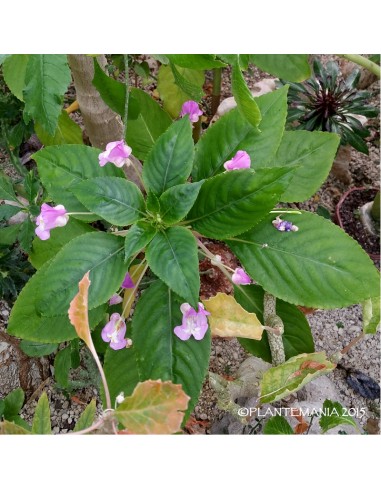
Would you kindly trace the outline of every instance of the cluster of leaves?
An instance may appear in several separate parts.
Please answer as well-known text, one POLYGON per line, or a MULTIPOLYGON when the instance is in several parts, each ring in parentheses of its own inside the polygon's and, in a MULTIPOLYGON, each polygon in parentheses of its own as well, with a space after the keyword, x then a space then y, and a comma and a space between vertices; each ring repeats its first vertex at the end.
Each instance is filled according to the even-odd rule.
MULTIPOLYGON (((350 425, 357 429, 359 428, 355 420, 350 416, 339 402, 333 402, 329 400, 325 400, 322 407, 322 414, 319 419, 319 424, 322 434, 326 433, 329 430, 341 425, 350 425)), ((309 422, 305 421, 302 415, 296 418, 299 422, 294 429, 291 426, 285 417, 278 415, 270 418, 266 423, 263 430, 263 434, 276 435, 308 434, 313 420, 315 416, 311 415, 309 422)))
MULTIPOLYGON (((26 258, 24 253, 17 247, 10 248, 1 244, 0 245, 0 297, 11 303, 15 300, 18 294, 34 272, 34 269, 26 258)), ((0 236, 2 230, 0 226, 0 236)))
POLYGON ((290 84, 288 97, 289 107, 287 122, 298 122, 296 129, 312 131, 319 130, 326 132, 333 132, 339 134, 341 138, 341 145, 350 145, 364 154, 368 154, 368 149, 364 139, 370 135, 369 131, 364 127, 356 115, 361 115, 367 117, 374 117, 378 115, 378 108, 367 104, 371 94, 365 91, 360 91, 356 89, 361 74, 359 69, 355 69, 345 80, 341 77, 338 65, 332 61, 328 62, 325 68, 317 58, 313 63, 314 75, 304 83, 293 83, 286 80, 281 80, 281 84, 290 84))
MULTIPOLYGON (((8 332, 31 342, 55 344, 76 339, 77 335, 67 316, 70 302, 76 294, 78 282, 89 272, 91 283, 88 303, 89 326, 98 333, 110 308, 107 301, 118 290, 127 271, 132 272, 133 260, 139 254, 139 268, 149 267, 155 279, 137 300, 128 335, 133 341, 132 349, 116 351, 107 348, 104 355, 104 367, 113 400, 121 392, 130 396, 139 382, 158 379, 179 384, 191 399, 184 418, 189 415, 197 400, 209 364, 210 330, 201 342, 192 338, 184 342, 175 336, 172 329, 181 323, 181 304, 186 302, 197 308, 200 285, 197 236, 223 240, 238 257, 245 269, 259 285, 237 288, 232 302, 258 318, 261 328, 264 290, 280 298, 279 311, 285 322, 286 367, 277 367, 276 378, 264 378, 263 401, 273 401, 334 367, 323 355, 315 354, 308 322, 295 305, 325 308, 341 307, 363 301, 367 304, 378 297, 379 275, 369 258, 355 242, 328 220, 306 211, 292 219, 299 228, 298 233, 282 233, 272 226, 272 210, 278 202, 304 201, 317 191, 328 175, 339 144, 339 136, 329 133, 285 130, 288 86, 254 99, 243 80, 242 70, 250 61, 275 75, 302 80, 310 75, 307 59, 301 55, 219 55, 167 55, 159 72, 159 92, 164 104, 164 109, 146 93, 133 87, 127 94, 125 85, 106 75, 94 58, 94 84, 107 104, 127 120, 126 140, 143 164, 143 191, 126 179, 122 170, 110 164, 100 168, 98 161, 100 150, 80 145, 50 145, 34 154, 41 181, 51 199, 73 214, 65 227, 52 230, 49 242, 34 238, 30 259, 37 271, 22 291, 11 313, 8 332), (232 63, 232 85, 238 108, 221 117, 194 146, 191 124, 188 117, 175 121, 184 100, 203 96, 192 76, 203 78, 203 70, 225 66, 232 63), (223 164, 239 150, 247 151, 251 159, 251 169, 224 172, 223 164), (96 231, 87 222, 103 220, 109 232, 96 231), (124 112, 129 95, 128 114, 124 112), (310 354, 301 359, 297 355, 310 354)), ((267 339, 264 334, 261 340, 251 339, 243 342, 248 350, 266 360, 271 358, 267 339)), ((49 125, 59 116, 41 112, 39 107, 35 114, 47 131, 56 131, 49 125)), ((368 330, 376 330, 375 312, 371 309, 368 330)), ((43 58, 39 58, 41 70, 49 70, 43 58)), ((64 356, 71 360, 71 347, 64 356)), ((124 303, 132 303, 130 292, 124 303)))
POLYGON ((29 253, 31 249, 31 243, 34 236, 35 223, 33 218, 38 215, 40 210, 39 205, 43 197, 40 180, 32 169, 20 180, 13 182, 9 177, 4 174, 0 173, 0 246, 10 246, 17 241, 20 247, 24 252, 29 253), (6 227, 5 222, 21 212, 25 213, 24 219, 6 227))

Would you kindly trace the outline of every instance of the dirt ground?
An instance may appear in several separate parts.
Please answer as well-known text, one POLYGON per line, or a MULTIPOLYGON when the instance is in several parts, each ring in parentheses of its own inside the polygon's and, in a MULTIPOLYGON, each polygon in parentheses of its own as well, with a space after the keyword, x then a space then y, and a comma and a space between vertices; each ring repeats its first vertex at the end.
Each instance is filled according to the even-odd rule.
MULTIPOLYGON (((316 211, 319 206, 325 207, 332 216, 340 198, 345 191, 352 187, 364 186, 380 187, 379 120, 368 121, 371 129, 371 136, 368 141, 369 156, 352 150, 349 164, 350 182, 345 184, 331 173, 318 192, 306 203, 294 205, 306 210, 316 211)), ((365 427, 369 418, 379 422, 379 400, 373 401, 365 399, 353 391, 346 382, 347 369, 355 368, 379 381, 380 367, 380 333, 368 337, 355 347, 343 363, 344 369, 337 369, 330 377, 335 384, 343 402, 348 405, 368 408, 366 416, 361 423, 365 427)), ((329 353, 342 348, 355 336, 361 332, 361 311, 357 305, 346 309, 312 313, 309 318, 317 350, 325 350, 329 353)), ((83 405, 89 402, 93 397, 98 398, 97 390, 93 388, 85 388, 68 398, 55 387, 54 380, 50 374, 43 382, 43 386, 28 402, 23 411, 24 418, 30 420, 40 392, 44 390, 48 392, 51 405, 53 421, 53 429, 55 433, 65 433, 72 429, 83 405)), ((215 338, 212 342, 212 349, 210 361, 210 370, 229 379, 234 376, 239 366, 249 356, 236 339, 227 339, 215 338)), ((206 379, 201 395, 192 415, 192 420, 187 430, 191 433, 209 433, 210 425, 224 414, 216 405, 216 396, 206 379)), ((207 298, 219 291, 229 292, 230 286, 206 260, 200 266, 201 271, 214 270, 201 276, 202 280, 201 298, 207 298)), ((215 242, 207 246, 215 252, 222 255, 227 264, 235 268, 238 262, 227 249, 215 242)), ((5 150, 0 148, 0 169, 13 177, 18 177, 8 159, 5 150)), ((246 77, 249 87, 253 87, 257 81, 270 76, 255 68, 246 77)), ((230 82, 230 70, 223 70, 222 98, 231 97, 230 82)), ((2 303, 0 313, 0 330, 6 327, 10 307, 2 303)), ((368 88, 373 94, 372 103, 379 105, 379 81, 368 88)), ((210 115, 211 95, 206 95, 202 104, 205 113, 210 115)), ((211 83, 210 74, 207 74, 205 89, 210 92, 211 83)), ((155 89, 155 83, 144 88, 150 93, 155 89)), ((73 99, 72 87, 68 95, 68 102, 73 99)), ((131 74, 131 83, 136 79, 131 74)))

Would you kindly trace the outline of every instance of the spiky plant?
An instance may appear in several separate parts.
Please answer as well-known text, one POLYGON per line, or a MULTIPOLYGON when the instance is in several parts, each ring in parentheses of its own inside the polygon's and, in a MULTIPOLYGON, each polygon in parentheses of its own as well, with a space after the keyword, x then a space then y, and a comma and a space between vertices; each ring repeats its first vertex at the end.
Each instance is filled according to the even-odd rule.
POLYGON ((288 96, 289 108, 287 122, 298 122, 296 128, 310 131, 317 130, 338 133, 341 137, 341 145, 350 145, 364 154, 368 154, 368 149, 364 139, 371 134, 363 125, 357 115, 368 117, 377 117, 379 110, 375 107, 367 104, 371 94, 365 91, 356 90, 360 77, 360 70, 356 69, 344 80, 341 75, 338 65, 332 61, 328 62, 325 68, 316 58, 313 63, 313 76, 302 83, 293 83, 283 80, 279 81, 282 85, 286 84, 290 85, 288 96))

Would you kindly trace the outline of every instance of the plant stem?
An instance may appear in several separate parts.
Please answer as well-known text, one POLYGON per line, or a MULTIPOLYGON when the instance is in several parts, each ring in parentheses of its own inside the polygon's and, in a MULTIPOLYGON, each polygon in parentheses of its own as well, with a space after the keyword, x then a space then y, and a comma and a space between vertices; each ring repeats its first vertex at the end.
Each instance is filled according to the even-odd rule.
POLYGON ((380 70, 380 66, 373 62, 367 58, 361 55, 351 54, 340 54, 336 55, 342 57, 359 65, 365 68, 375 75, 380 79, 381 72, 380 70))
POLYGON ((213 70, 213 80, 212 101, 212 106, 211 108, 213 117, 216 114, 218 107, 220 103, 221 93, 222 68, 216 68, 214 69, 213 70))
POLYGON ((126 54, 124 55, 125 75, 125 88, 126 92, 125 97, 124 113, 123 117, 124 133, 125 140, 126 138, 127 128, 128 118, 129 96, 129 72, 128 55, 126 54))
POLYGON ((197 143, 200 137, 201 129, 201 119, 200 117, 196 123, 194 123, 193 128, 192 136, 193 136, 194 143, 197 143))
POLYGON ((380 191, 378 191, 374 199, 373 204, 371 208, 370 213, 373 219, 379 223, 380 221, 380 191))
POLYGON ((283 323, 280 317, 276 315, 276 297, 269 293, 265 291, 264 298, 264 323, 267 325, 278 329, 278 334, 268 332, 268 338, 272 359, 273 365, 277 366, 285 362, 285 357, 284 346, 282 336, 284 329, 283 323))

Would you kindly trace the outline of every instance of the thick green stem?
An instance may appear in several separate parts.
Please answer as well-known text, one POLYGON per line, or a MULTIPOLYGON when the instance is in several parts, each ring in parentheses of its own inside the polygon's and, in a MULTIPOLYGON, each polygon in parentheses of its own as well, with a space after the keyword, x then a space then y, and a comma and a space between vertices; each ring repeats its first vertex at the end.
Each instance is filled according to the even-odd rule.
POLYGON ((124 55, 125 75, 125 86, 126 92, 125 97, 124 114, 123 118, 124 132, 125 139, 126 139, 127 125, 128 121, 128 117, 129 95, 129 72, 128 55, 126 54, 124 55))
POLYGON ((276 299, 277 298, 266 292, 264 296, 264 321, 265 325, 272 327, 277 329, 280 334, 277 334, 270 332, 267 333, 272 359, 273 365, 277 366, 285 362, 285 357, 284 346, 282 336, 284 329, 283 323, 280 317, 276 315, 276 299))
POLYGON ((212 117, 216 114, 218 107, 220 103, 221 93, 222 69, 220 68, 216 68, 214 69, 213 70, 213 80, 212 101, 212 117))
POLYGON ((338 56, 342 57, 359 65, 365 68, 374 74, 375 74, 379 79, 381 74, 380 71, 380 66, 373 62, 367 58, 361 55, 351 54, 339 54, 336 56, 338 56))

